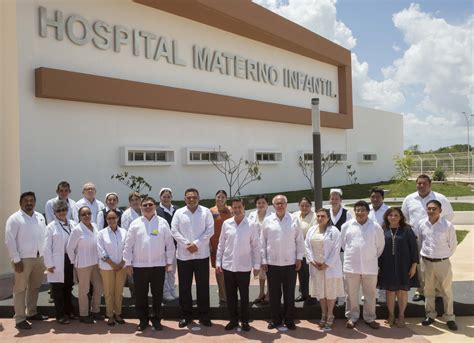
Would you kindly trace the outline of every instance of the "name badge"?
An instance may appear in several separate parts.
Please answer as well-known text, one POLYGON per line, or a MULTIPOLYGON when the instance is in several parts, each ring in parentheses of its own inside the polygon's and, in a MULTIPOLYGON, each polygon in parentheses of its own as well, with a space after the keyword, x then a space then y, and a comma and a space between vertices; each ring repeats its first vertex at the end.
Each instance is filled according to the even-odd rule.
POLYGON ((152 229, 151 235, 156 236, 159 234, 159 230, 158 229, 154 229, 153 231, 152 229))

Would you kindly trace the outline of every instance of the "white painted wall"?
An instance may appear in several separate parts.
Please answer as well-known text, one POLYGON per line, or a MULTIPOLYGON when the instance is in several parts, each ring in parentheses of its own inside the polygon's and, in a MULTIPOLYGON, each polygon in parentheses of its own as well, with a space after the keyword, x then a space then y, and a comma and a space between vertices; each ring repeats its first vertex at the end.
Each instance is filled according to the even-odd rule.
MULTIPOLYGON (((175 198, 181 198, 185 188, 192 186, 199 188, 203 197, 211 197, 217 188, 225 188, 224 178, 211 166, 195 166, 183 165, 183 148, 190 146, 220 146, 234 157, 247 157, 250 149, 280 150, 283 154, 283 163, 261 166, 263 180, 246 188, 245 193, 249 193, 306 189, 308 185, 297 166, 298 152, 312 148, 310 126, 268 122, 184 113, 41 99, 34 97, 34 69, 43 66, 211 92, 310 108, 312 94, 235 78, 193 69, 191 65, 191 45, 195 43, 224 51, 237 52, 246 57, 284 67, 290 67, 332 79, 337 90, 337 69, 331 66, 175 16, 123 0, 115 1, 112 7, 110 1, 48 1, 20 0, 17 14, 19 43, 21 138, 21 189, 37 191, 39 210, 43 207, 46 200, 54 196, 57 182, 67 180, 72 184, 74 200, 80 198, 80 186, 87 181, 94 181, 98 188, 98 196, 102 199, 105 193, 114 190, 120 193, 122 206, 126 203, 127 189, 109 176, 123 170, 119 165, 119 146, 166 146, 174 149, 177 163, 170 166, 127 167, 129 173, 142 176, 153 185, 153 196, 164 186, 171 186, 175 191, 175 198), (182 52, 187 51, 188 67, 170 65, 163 61, 156 62, 124 52, 101 51, 91 45, 77 46, 68 40, 58 41, 52 37, 40 38, 38 32, 38 8, 41 4, 51 11, 58 8, 66 14, 79 14, 91 20, 101 19, 111 24, 120 24, 130 28, 143 29, 177 39, 182 52)), ((402 120, 401 115, 355 107, 354 130, 322 129, 323 151, 349 152, 349 161, 354 167, 361 182, 389 179, 393 172, 393 164, 389 156, 402 151, 402 120), (381 157, 373 164, 359 165, 356 160, 358 151, 369 149, 381 157), (384 128, 391 128, 394 136, 389 141, 383 132, 384 128), (376 140, 372 140, 374 130, 381 133, 376 140)), ((345 163, 340 163, 323 178, 324 185, 338 185, 347 183, 345 163)), ((321 96, 321 110, 337 111, 337 100, 321 96)))

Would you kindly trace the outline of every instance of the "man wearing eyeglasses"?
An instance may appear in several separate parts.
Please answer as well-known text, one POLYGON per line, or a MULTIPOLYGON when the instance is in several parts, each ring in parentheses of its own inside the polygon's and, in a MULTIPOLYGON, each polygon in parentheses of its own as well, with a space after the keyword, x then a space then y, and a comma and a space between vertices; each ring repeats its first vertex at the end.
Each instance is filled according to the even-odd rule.
POLYGON ((105 205, 100 201, 96 199, 96 188, 94 184, 90 182, 83 185, 82 190, 83 198, 76 202, 73 213, 73 217, 74 221, 79 222, 78 210, 83 206, 87 206, 92 212, 91 219, 93 223, 97 223, 97 218, 98 214, 101 210, 105 209, 105 205))
POLYGON ((435 304, 435 285, 443 298, 444 308, 443 318, 447 321, 447 325, 450 330, 457 330, 453 308, 452 275, 451 263, 449 259, 455 252, 457 245, 457 240, 454 226, 445 218, 441 216, 442 210, 442 205, 440 201, 436 200, 429 200, 426 207, 428 218, 420 222, 417 230, 421 245, 421 262, 424 266, 425 287, 424 288, 426 318, 422 321, 422 325, 427 326, 431 325, 434 321, 437 315, 435 304))
POLYGON ((199 191, 194 188, 190 188, 185 191, 185 199, 186 206, 175 211, 171 226, 171 231, 173 236, 177 243, 177 261, 179 285, 179 302, 182 314, 182 316, 178 324, 181 329, 191 323, 192 319, 192 296, 191 291, 193 275, 194 275, 196 282, 198 315, 200 324, 210 327, 212 324, 209 318, 210 305, 209 290, 209 271, 210 239, 214 233, 214 221, 211 213, 209 209, 199 205, 199 191))
POLYGON ((37 312, 37 304, 39 289, 42 283, 43 273, 46 268, 43 259, 46 237, 46 225, 44 217, 40 213, 35 211, 36 197, 34 192, 26 192, 20 195, 20 210, 11 215, 6 222, 6 228, 5 241, 10 259, 14 267, 15 277, 15 281, 13 289, 14 309, 15 313, 14 317, 17 328, 21 330, 31 329, 31 324, 27 321, 36 320, 46 320, 48 317, 37 312))
POLYGON ((161 309, 163 297, 163 290, 165 275, 166 271, 171 270, 175 251, 175 247, 169 226, 166 220, 156 215, 156 201, 151 197, 145 197, 141 203, 141 212, 142 216, 136 219, 131 223, 126 235, 123 257, 128 274, 133 276, 135 288, 136 311, 139 319, 138 331, 143 331, 148 327, 150 319, 154 330, 161 331, 163 328, 161 324, 161 309), (148 294, 150 286, 152 295, 152 304, 154 317, 149 318, 148 294))
POLYGON ((287 207, 287 198, 283 195, 276 195, 272 201, 275 211, 263 221, 260 239, 261 240, 262 264, 261 268, 266 271, 268 280, 271 312, 271 320, 268 325, 268 329, 278 328, 283 322, 289 330, 295 330, 296 328, 294 321, 295 293, 296 279, 297 272, 301 267, 301 262, 304 255, 304 243, 303 232, 293 219, 290 213, 286 211, 287 207), (284 309, 282 314, 281 307, 282 288, 283 292, 284 309))

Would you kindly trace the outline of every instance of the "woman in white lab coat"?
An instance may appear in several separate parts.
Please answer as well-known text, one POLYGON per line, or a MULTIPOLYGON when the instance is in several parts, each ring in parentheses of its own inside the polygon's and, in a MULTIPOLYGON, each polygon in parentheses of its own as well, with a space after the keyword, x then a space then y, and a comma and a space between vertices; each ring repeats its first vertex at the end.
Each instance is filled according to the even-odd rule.
POLYGON ((317 225, 313 226, 308 232, 306 236, 305 243, 306 258, 310 266, 310 283, 309 287, 310 295, 319 299, 321 307, 322 317, 319 325, 325 330, 331 330, 334 319, 333 310, 337 297, 344 296, 342 263, 339 254, 341 247, 341 235, 337 227, 331 225, 330 218, 330 214, 328 209, 319 209, 316 213, 317 225))
POLYGON ((66 252, 66 248, 72 228, 76 223, 67 219, 68 209, 68 203, 63 200, 57 200, 53 206, 54 219, 47 227, 46 243, 44 255, 44 260, 47 271, 47 279, 52 287, 52 295, 55 307, 57 321, 61 324, 69 324, 69 319, 76 319, 72 303, 73 275, 73 265, 66 252))

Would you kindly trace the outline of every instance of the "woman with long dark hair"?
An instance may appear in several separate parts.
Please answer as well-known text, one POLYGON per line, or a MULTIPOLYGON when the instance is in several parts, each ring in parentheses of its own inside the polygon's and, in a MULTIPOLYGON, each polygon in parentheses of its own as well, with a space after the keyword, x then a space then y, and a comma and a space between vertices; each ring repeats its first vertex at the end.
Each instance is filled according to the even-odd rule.
POLYGON ((394 207, 388 209, 384 215, 384 222, 383 226, 385 238, 385 245, 383 253, 379 258, 378 288, 382 290, 386 290, 386 301, 389 314, 387 322, 391 327, 395 324, 400 327, 405 326, 404 313, 407 305, 408 293, 409 289, 413 287, 419 287, 418 277, 415 277, 416 271, 416 267, 419 261, 419 254, 417 246, 416 237, 410 226, 405 222, 405 218, 400 208, 394 207), (399 316, 395 321, 395 299, 398 298, 399 316))

